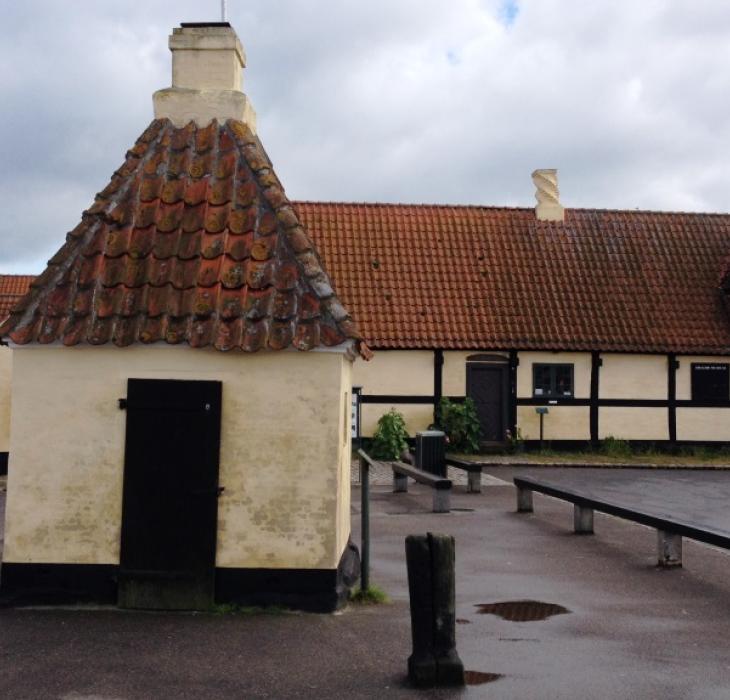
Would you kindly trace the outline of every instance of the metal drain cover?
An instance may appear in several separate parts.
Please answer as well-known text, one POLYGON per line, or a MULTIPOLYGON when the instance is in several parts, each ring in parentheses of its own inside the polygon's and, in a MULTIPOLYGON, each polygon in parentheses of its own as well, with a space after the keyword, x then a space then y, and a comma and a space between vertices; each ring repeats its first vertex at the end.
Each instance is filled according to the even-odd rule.
POLYGON ((470 671, 468 670, 464 672, 464 676, 466 685, 480 685, 496 681, 503 677, 502 674, 479 672, 481 671, 470 671))
POLYGON ((480 614, 494 614, 506 620, 517 622, 540 621, 555 615, 570 613, 568 609, 560 605, 532 600, 518 600, 476 605, 480 614))

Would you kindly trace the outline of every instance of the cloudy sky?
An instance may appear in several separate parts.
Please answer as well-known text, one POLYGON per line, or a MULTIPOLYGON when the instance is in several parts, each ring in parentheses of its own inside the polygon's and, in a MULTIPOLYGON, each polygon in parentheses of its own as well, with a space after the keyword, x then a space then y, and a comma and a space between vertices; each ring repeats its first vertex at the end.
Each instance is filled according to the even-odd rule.
MULTIPOLYGON (((730 211, 730 3, 722 0, 271 0, 228 0, 229 16, 249 56, 243 85, 258 114, 259 134, 291 199, 534 205, 531 171, 539 167, 559 168, 561 197, 565 206, 712 211, 730 211)), ((220 0, 33 0, 5 1, 0 26, 0 201, 0 272, 39 272, 152 118, 151 92, 171 84, 167 35, 181 21, 219 20, 220 0)))

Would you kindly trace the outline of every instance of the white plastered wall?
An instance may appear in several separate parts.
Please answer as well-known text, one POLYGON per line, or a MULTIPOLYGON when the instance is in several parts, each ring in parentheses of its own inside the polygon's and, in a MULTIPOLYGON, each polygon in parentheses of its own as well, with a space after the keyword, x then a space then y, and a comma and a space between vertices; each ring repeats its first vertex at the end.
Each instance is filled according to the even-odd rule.
MULTIPOLYGON (((430 396, 434 394, 434 355, 432 351, 409 350, 405 351, 389 350, 378 350, 370 361, 355 363, 352 373, 353 386, 361 386, 363 395, 430 396)), ((433 421, 433 404, 363 403, 361 407, 361 436, 371 437, 381 416, 394 408, 403 415, 410 436, 414 436, 416 432, 426 429, 433 421)))
POLYGON ((349 534, 349 436, 343 435, 347 397, 350 389, 348 360, 339 352, 220 353, 214 350, 163 347, 99 348, 36 347, 14 350, 12 417, 4 561, 115 564, 119 561, 125 418, 116 401, 126 395, 126 378, 222 380, 223 386, 220 482, 226 489, 220 500, 216 566, 268 568, 336 568, 349 534))
POLYGON ((668 360, 666 355, 612 354, 601 354, 602 365, 600 369, 599 398, 616 399, 626 399, 665 400, 668 396, 668 360))
POLYGON ((12 375, 12 366, 13 354, 11 348, 4 346, 0 346, 0 452, 9 452, 10 440, 11 387, 12 375))

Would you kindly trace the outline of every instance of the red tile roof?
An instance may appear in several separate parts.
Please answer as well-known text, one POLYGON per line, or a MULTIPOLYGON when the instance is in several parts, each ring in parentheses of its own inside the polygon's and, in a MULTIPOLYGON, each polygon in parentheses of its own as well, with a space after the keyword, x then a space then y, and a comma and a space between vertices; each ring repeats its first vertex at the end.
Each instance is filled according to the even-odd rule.
POLYGON ((335 295, 312 242, 300 224, 260 142, 243 123, 231 121, 202 128, 176 128, 167 120, 156 120, 150 125, 75 229, 0 330, 17 344, 61 342, 67 345, 115 343, 120 346, 161 341, 244 351, 293 347, 303 350, 337 345, 349 339, 360 341, 351 317, 335 295))
POLYGON ((0 320, 5 319, 15 305, 27 292, 35 277, 34 275, 0 275, 0 320))
POLYGON ((375 348, 545 349, 730 354, 730 322, 719 287, 720 264, 730 251, 730 215, 568 209, 563 223, 537 222, 533 209, 456 206, 357 204, 294 202, 295 207, 321 253, 343 302, 353 313, 368 344, 375 348))

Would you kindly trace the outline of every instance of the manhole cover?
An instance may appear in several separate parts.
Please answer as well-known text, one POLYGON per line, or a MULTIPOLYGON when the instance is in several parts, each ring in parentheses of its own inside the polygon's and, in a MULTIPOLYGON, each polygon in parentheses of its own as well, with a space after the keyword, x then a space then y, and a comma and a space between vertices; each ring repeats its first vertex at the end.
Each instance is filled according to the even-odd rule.
POLYGON ((471 671, 467 670, 464 674, 466 685, 479 685, 493 682, 503 677, 502 674, 479 672, 481 671, 471 671))
POLYGON ((570 611, 561 605, 530 600, 520 600, 516 601, 509 601, 487 604, 476 604, 479 614, 494 614, 506 620, 518 622, 537 621, 544 620, 554 615, 570 613, 570 611))

